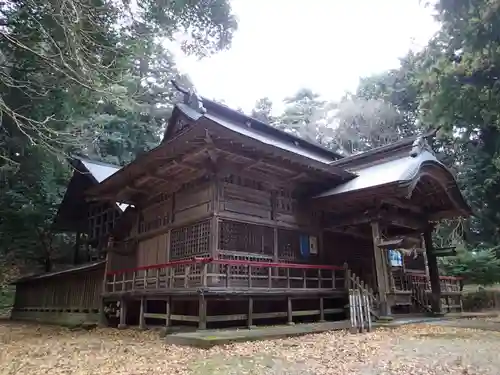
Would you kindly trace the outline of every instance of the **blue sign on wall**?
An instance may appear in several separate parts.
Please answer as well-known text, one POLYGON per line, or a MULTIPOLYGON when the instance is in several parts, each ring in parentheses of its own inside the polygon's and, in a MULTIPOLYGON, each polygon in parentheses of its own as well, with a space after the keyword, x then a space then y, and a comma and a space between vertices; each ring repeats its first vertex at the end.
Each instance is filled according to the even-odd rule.
POLYGON ((300 234, 300 251, 303 258, 308 258, 310 254, 310 248, 309 239, 309 235, 302 234, 301 236, 300 234))

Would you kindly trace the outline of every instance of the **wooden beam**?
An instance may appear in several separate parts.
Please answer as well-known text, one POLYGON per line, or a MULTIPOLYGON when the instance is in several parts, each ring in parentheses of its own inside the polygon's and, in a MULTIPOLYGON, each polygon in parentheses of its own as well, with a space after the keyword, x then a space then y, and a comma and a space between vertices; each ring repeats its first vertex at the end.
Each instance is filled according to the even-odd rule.
POLYGON ((380 228, 378 222, 375 221, 371 223, 372 230, 373 246, 373 254, 375 262, 375 269, 378 293, 379 295, 380 309, 380 313, 382 316, 386 316, 390 314, 390 308, 387 297, 388 287, 388 271, 386 263, 382 253, 383 250, 378 247, 378 245, 381 241, 380 228))
POLYGON ((420 218, 409 216, 408 213, 404 214, 400 214, 381 209, 368 209, 343 217, 337 217, 329 220, 327 217, 325 226, 329 228, 352 226, 356 226, 369 223, 375 221, 382 222, 405 228, 416 229, 423 228, 425 225, 425 221, 420 218))
POLYGON ((433 313, 438 314, 442 314, 441 293, 438 264, 437 263, 437 258, 434 249, 432 239, 432 233, 433 229, 432 225, 428 225, 423 234, 425 245, 428 267, 430 281, 432 294, 431 305, 433 313))
POLYGON ((417 214, 422 215, 424 214, 422 209, 408 201, 404 201, 398 198, 386 198, 381 201, 381 204, 386 204, 410 211, 417 214))

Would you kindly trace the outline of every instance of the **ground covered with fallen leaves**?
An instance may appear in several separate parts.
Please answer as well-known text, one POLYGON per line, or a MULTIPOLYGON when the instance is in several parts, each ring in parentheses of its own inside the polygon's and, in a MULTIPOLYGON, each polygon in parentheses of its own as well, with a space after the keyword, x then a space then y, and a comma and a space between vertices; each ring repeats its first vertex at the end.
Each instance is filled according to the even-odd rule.
POLYGON ((231 374, 340 374, 361 375, 424 374, 497 375, 500 370, 500 356, 498 350, 500 343, 500 332, 483 331, 436 325, 420 325, 406 326, 394 329, 380 329, 370 333, 354 335, 339 331, 279 340, 235 344, 207 350, 168 345, 154 332, 141 332, 130 330, 98 329, 90 331, 7 322, 0 322, 0 374, 32 375, 45 374, 93 374, 165 375, 186 374, 220 375, 231 374))

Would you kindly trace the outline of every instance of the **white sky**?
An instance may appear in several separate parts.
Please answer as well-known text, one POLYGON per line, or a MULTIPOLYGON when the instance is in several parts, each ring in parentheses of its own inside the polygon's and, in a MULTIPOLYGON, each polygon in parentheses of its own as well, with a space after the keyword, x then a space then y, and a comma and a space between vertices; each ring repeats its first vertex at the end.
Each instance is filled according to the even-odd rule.
POLYGON ((399 58, 409 50, 421 48, 438 28, 432 17, 432 10, 419 5, 418 0, 232 0, 233 9, 239 20, 239 28, 235 36, 231 49, 200 61, 194 58, 177 55, 178 67, 190 76, 200 94, 205 97, 224 100, 228 105, 250 110, 257 99, 267 96, 279 107, 282 99, 293 94, 302 87, 311 88, 327 99, 339 99, 346 90, 354 90, 360 77, 397 67, 399 58))

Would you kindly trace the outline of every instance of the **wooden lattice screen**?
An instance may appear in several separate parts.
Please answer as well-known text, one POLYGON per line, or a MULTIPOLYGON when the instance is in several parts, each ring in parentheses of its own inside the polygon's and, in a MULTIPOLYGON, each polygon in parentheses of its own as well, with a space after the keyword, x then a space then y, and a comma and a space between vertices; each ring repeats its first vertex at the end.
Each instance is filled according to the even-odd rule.
POLYGON ((210 253, 209 245, 210 235, 210 221, 206 221, 200 222, 190 225, 174 229, 171 230, 170 249, 171 251, 170 258, 172 260, 186 259, 195 256, 207 255, 208 257, 210 253))
POLYGON ((219 237, 219 249, 232 252, 242 252, 256 254, 273 255, 273 229, 269 227, 259 225, 230 221, 222 221, 221 223, 219 237))
POLYGON ((281 261, 290 261, 292 262, 300 260, 300 234, 298 231, 281 229, 278 232, 278 259, 281 261))
POLYGON ((103 236, 108 234, 112 229, 114 225, 116 219, 119 215, 117 211, 114 207, 110 207, 106 204, 94 204, 89 207, 88 214, 89 235, 90 239, 97 239, 103 236))

